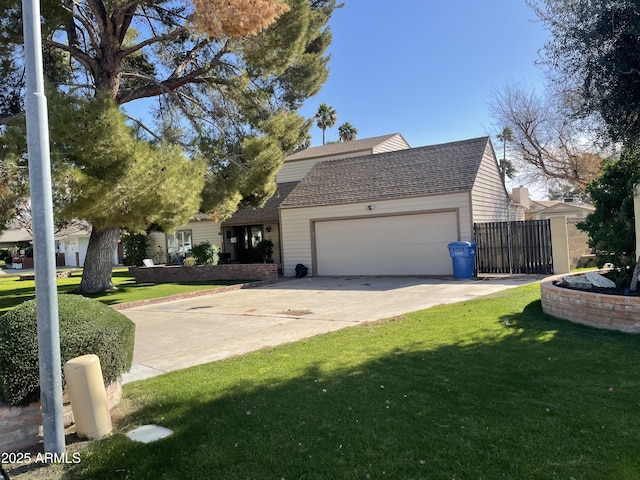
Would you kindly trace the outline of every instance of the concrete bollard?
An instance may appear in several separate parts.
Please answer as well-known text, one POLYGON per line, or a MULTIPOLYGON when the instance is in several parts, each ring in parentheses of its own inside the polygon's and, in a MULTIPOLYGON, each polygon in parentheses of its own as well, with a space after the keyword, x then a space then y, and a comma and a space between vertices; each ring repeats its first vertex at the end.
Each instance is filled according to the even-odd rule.
POLYGON ((91 354, 74 358, 64 363, 64 370, 67 387, 76 426, 77 436, 95 439, 103 437, 111 432, 112 426, 107 397, 104 385, 100 361, 97 355, 91 354))

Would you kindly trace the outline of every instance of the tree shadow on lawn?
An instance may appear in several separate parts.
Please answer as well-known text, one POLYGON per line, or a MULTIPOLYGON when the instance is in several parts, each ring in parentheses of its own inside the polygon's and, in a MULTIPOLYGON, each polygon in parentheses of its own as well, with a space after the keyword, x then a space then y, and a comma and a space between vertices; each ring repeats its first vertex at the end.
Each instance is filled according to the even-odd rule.
MULTIPOLYGON (((346 367, 329 367, 341 358, 333 352, 308 360, 296 344, 166 375, 128 386, 132 410, 118 425, 121 432, 145 423, 156 423, 174 430, 173 436, 148 445, 132 442, 121 433, 100 442, 82 456, 82 463, 70 467, 66 478, 108 479, 205 478, 236 479, 357 479, 372 478, 487 479, 552 478, 609 479, 640 478, 640 457, 636 454, 640 431, 637 419, 640 412, 640 337, 569 324, 542 314, 539 302, 530 303, 522 313, 502 317, 493 334, 479 333, 477 340, 435 345, 429 340, 429 325, 418 325, 413 338, 374 359, 346 367), (266 373, 261 381, 244 374, 248 365, 266 373), (298 369, 293 378, 286 373, 298 369)), ((382 335, 384 326, 374 324, 353 329, 369 329, 371 338, 382 335)))
MULTIPOLYGON (((0 297, 0 315, 20 304, 35 298, 35 289, 32 285, 31 287, 15 288, 5 292, 0 297)), ((70 293, 77 287, 74 285, 64 285, 62 286, 58 286, 58 294, 63 294, 70 293)))

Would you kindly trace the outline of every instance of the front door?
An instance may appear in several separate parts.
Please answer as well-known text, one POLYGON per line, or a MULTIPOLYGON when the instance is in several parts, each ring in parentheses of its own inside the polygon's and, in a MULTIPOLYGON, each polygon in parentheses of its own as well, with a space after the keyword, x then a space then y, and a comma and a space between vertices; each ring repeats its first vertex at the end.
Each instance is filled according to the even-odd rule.
POLYGON ((261 254, 255 247, 262 239, 262 226, 260 225, 234 226, 234 236, 237 237, 236 252, 236 260, 241 263, 259 263, 263 261, 261 254))

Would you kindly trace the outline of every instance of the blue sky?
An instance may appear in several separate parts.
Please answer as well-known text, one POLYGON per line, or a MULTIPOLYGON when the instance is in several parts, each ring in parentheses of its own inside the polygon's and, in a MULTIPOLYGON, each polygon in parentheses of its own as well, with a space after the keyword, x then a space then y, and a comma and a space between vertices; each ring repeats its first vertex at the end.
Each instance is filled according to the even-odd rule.
MULTIPOLYGON (((326 103, 336 110, 338 120, 335 127, 327 131, 327 141, 338 140, 337 126, 348 121, 358 129, 358 139, 398 132, 414 147, 472 138, 493 133, 487 106, 493 91, 514 80, 541 91, 545 73, 535 63, 548 35, 524 0, 458 0, 454 2, 415 0, 346 0, 343 8, 335 11, 330 24, 333 33, 329 78, 318 95, 306 102, 300 114, 312 118, 320 103, 326 103)), ((322 145, 322 131, 315 125, 312 129, 312 146, 322 145)))

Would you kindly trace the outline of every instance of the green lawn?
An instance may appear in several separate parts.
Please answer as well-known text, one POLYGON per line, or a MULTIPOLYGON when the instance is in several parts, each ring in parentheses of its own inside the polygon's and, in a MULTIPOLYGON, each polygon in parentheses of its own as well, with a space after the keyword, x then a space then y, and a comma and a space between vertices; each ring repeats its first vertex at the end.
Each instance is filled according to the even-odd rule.
MULTIPOLYGON (((217 288, 239 282, 230 282, 220 281, 213 283, 178 283, 156 284, 136 284, 133 275, 124 269, 118 269, 113 272, 112 281, 118 287, 117 291, 91 295, 95 299, 109 305, 120 303, 164 297, 177 294, 217 288)), ((0 313, 9 310, 19 304, 35 297, 35 280, 19 280, 19 276, 1 276, 0 281, 0 313)), ((71 292, 79 285, 82 273, 78 269, 71 278, 57 280, 58 292, 63 293, 71 292)))
POLYGON ((97 442, 81 453, 81 463, 65 467, 67 479, 302 479, 306 480, 361 479, 498 480, 503 479, 628 480, 640 478, 640 337, 581 327, 546 316, 541 310, 537 283, 472 301, 429 309, 399 318, 351 328, 303 341, 126 385, 125 397, 115 414, 121 417, 113 437, 97 442), (131 442, 123 432, 148 422, 174 429, 173 436, 148 445, 131 442))

